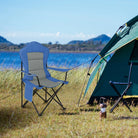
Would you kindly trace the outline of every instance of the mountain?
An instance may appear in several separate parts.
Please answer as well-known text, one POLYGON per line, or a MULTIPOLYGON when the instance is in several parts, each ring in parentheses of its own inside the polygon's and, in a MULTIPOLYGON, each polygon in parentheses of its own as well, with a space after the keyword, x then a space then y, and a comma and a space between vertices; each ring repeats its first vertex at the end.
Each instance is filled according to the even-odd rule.
POLYGON ((5 39, 4 37, 0 36, 0 45, 7 45, 8 46, 13 45, 13 43, 5 39))
POLYGON ((86 44, 91 43, 95 44, 99 43, 103 44, 107 44, 111 38, 108 36, 104 34, 103 34, 101 35, 100 35, 94 38, 89 39, 85 41, 81 40, 74 40, 69 42, 68 44, 70 45, 81 44, 85 43, 86 44))
POLYGON ((90 42, 91 41, 96 42, 101 41, 103 45, 104 44, 107 44, 111 38, 108 36, 104 34, 103 34, 101 35, 100 35, 94 38, 88 40, 85 42, 90 42))
POLYGON ((81 44, 85 41, 81 40, 73 40, 68 43, 70 45, 81 44))

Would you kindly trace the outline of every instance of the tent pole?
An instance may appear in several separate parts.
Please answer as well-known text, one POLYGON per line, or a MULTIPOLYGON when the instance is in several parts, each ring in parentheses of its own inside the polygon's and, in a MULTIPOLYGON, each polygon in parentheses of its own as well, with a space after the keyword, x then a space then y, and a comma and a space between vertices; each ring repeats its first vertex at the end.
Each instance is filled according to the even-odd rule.
POLYGON ((84 87, 86 83, 87 76, 90 76, 90 73, 89 72, 91 68, 93 63, 98 56, 98 53, 91 62, 89 67, 88 70, 87 74, 86 75, 84 83, 82 89, 78 102, 78 108, 80 103, 80 102, 84 88, 84 87))

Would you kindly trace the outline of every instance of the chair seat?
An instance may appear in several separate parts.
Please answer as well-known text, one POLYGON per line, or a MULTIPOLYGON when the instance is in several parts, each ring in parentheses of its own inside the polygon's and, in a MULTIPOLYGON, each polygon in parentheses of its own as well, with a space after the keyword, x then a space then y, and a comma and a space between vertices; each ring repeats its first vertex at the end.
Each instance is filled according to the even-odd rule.
MULTIPOLYGON (((49 78, 41 78, 40 81, 40 85, 44 87, 50 88, 55 87, 63 83, 66 84, 68 84, 68 82, 66 81, 59 80, 52 77, 47 77, 49 78)), ((37 79, 35 79, 31 81, 30 82, 36 85, 38 85, 38 83, 37 79)))

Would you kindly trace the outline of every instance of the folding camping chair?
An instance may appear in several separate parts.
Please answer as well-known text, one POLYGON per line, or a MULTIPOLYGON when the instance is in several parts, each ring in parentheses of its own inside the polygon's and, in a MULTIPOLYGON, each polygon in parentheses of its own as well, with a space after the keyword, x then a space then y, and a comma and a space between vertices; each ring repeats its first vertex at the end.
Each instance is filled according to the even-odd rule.
POLYGON ((28 43, 25 47, 20 50, 21 64, 21 107, 25 107, 25 106, 28 102, 32 102, 33 105, 39 117, 40 116, 41 116, 48 106, 53 100, 57 103, 63 108, 61 109, 65 109, 58 96, 57 95, 57 94, 64 84, 68 84, 67 80, 66 82, 67 76, 67 71, 68 73, 69 69, 63 69, 48 67, 47 65, 47 61, 49 52, 48 48, 47 48, 36 42, 30 42, 32 43, 28 43), (50 72, 49 74, 48 69, 54 70, 56 71, 65 72, 65 80, 59 80, 55 78, 51 77, 50 72), (33 100, 33 96, 35 95, 39 96, 41 100, 43 100, 46 104, 44 108, 40 111, 38 111, 38 109, 36 106, 35 102, 33 100), (44 90, 45 96, 43 97, 38 93, 40 89, 44 90), (51 88, 53 93, 54 94, 52 94, 48 92, 48 88, 51 88), (25 87, 25 92, 23 92, 23 87, 25 87), (24 103, 24 96, 26 100, 24 103), (54 86, 55 87, 58 88, 55 90, 54 86))
POLYGON ((138 40, 136 40, 135 43, 134 47, 129 60, 130 70, 129 68, 128 82, 115 82, 109 81, 109 83, 113 88, 119 97, 117 101, 113 106, 110 111, 110 112, 114 112, 113 111, 117 106, 122 99, 123 102, 125 106, 126 104, 126 106, 129 110, 131 113, 132 111, 125 100, 124 101, 123 96, 127 94, 127 92, 132 85, 133 83, 129 80, 131 80, 132 67, 135 65, 138 65, 138 53, 137 55, 138 51, 138 40), (126 87, 122 93, 121 95, 115 85, 126 85, 126 87))

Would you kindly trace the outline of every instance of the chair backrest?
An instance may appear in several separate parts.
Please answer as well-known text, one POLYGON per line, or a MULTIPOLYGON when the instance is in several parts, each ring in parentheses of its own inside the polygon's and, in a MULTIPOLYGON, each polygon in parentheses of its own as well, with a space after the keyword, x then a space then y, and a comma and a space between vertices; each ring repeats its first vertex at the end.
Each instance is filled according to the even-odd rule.
POLYGON ((51 76, 50 75, 50 74, 47 70, 47 61, 49 53, 49 49, 46 47, 45 47, 39 43, 37 42, 29 42, 31 43, 27 43, 25 47, 21 49, 19 53, 20 53, 21 60, 23 64, 24 69, 26 73, 36 74, 39 78, 40 79, 47 77, 51 76))

